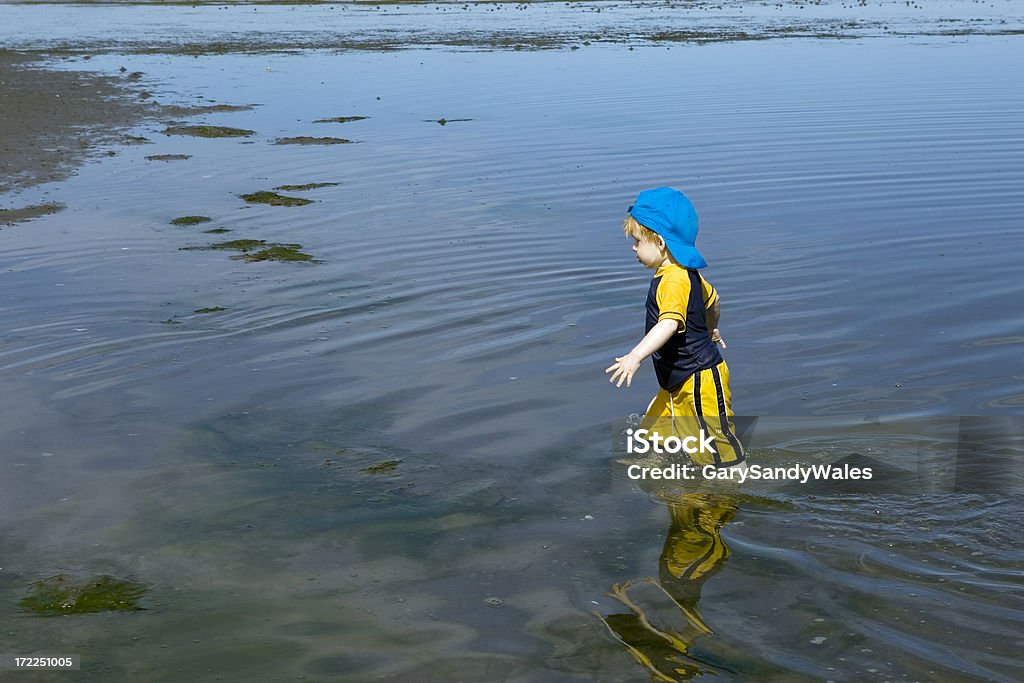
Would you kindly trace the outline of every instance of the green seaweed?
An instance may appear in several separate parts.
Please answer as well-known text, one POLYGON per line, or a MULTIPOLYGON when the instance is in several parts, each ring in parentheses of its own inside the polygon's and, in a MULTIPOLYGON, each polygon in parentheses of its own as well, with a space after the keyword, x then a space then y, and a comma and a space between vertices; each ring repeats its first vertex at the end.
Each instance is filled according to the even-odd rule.
POLYGON ((124 138, 124 143, 133 145, 146 144, 152 144, 149 139, 141 136, 125 135, 124 138))
POLYGON ((147 160, 156 161, 166 161, 185 160, 191 158, 191 155, 183 154, 162 154, 158 155, 153 155, 145 157, 147 160))
POLYGON ((182 135, 209 138, 240 137, 246 137, 256 134, 252 130, 218 126, 204 125, 179 125, 175 126, 168 126, 163 132, 164 135, 182 135))
POLYGON ((313 203, 313 201, 308 199, 286 196, 268 191, 260 191, 260 192, 238 195, 245 201, 251 203, 262 203, 274 206, 301 206, 313 203))
POLYGON ((204 249, 219 250, 224 250, 247 251, 260 248, 266 245, 266 240, 244 239, 237 239, 210 245, 204 249))
POLYGON ((193 310, 195 314, 206 314, 220 312, 228 310, 227 308, 218 306, 213 306, 215 307, 210 307, 193 310))
POLYGON ((378 474, 392 471, 403 461, 399 459, 400 460, 388 460, 363 469, 360 471, 370 474, 378 474))
POLYGON ((17 209, 0 209, 0 224, 10 224, 43 216, 55 213, 64 209, 64 204, 54 202, 29 206, 17 209))
POLYGON ((225 113, 247 111, 255 110, 255 105, 240 105, 218 104, 203 106, 198 108, 203 112, 218 113, 225 113))
POLYGON ((314 123, 347 123, 366 119, 369 117, 361 116, 344 116, 340 117, 327 118, 315 120, 314 123))
POLYGON ((325 145, 348 144, 352 144, 353 140, 331 137, 322 137, 298 136, 296 137, 289 137, 277 139, 274 144, 281 145, 325 145))
POLYGON ((290 191, 301 191, 317 189, 324 187, 339 185, 339 183, 331 182, 321 182, 319 183, 310 183, 294 185, 282 185, 274 188, 275 190, 290 191))
POLYGON ((312 256, 300 251, 301 245, 295 244, 275 244, 254 253, 245 253, 244 260, 248 262, 265 261, 269 260, 276 261, 286 261, 309 262, 314 260, 312 256))
POLYGON ((191 251, 196 250, 225 250, 242 252, 239 256, 231 258, 241 258, 247 262, 268 261, 317 262, 312 256, 301 251, 302 244, 268 243, 264 240, 246 239, 238 239, 202 246, 181 247, 181 250, 191 251))
POLYGON ((229 113, 255 110, 255 105, 244 105, 214 104, 212 105, 180 106, 171 105, 163 107, 162 111, 165 115, 176 116, 192 116, 210 113, 229 113))
POLYGON ((183 226, 189 226, 209 222, 213 219, 209 217, 196 215, 188 215, 175 218, 170 222, 174 225, 183 226))
POLYGON ((224 234, 232 231, 231 230, 223 227, 218 227, 220 228, 216 228, 204 231, 205 234, 224 234))
POLYGON ((95 613, 107 611, 138 611, 144 609, 137 604, 145 592, 145 587, 141 584, 105 575, 96 576, 83 580, 77 580, 66 575, 57 575, 32 584, 31 594, 22 599, 19 604, 22 608, 40 615, 61 615, 95 613))

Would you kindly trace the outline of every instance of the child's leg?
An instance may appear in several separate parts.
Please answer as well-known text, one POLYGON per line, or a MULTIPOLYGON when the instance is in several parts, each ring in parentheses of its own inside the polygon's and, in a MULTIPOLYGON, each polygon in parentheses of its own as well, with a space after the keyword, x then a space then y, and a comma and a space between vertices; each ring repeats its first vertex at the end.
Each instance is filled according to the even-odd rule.
POLYGON ((714 459, 716 465, 727 467, 740 464, 745 460, 745 454, 741 444, 735 433, 734 425, 730 419, 733 414, 731 406, 731 394, 729 382, 729 368, 724 360, 712 368, 696 373, 693 377, 693 391, 692 404, 698 420, 706 433, 713 436, 717 453, 714 459))
POLYGON ((715 453, 699 452, 692 454, 693 460, 701 465, 712 464, 722 467, 737 465, 744 461, 745 455, 730 418, 732 414, 728 367, 723 359, 718 365, 694 374, 671 392, 661 390, 648 407, 647 416, 653 418, 683 418, 676 424, 680 436, 695 435, 700 429, 713 438, 715 453))

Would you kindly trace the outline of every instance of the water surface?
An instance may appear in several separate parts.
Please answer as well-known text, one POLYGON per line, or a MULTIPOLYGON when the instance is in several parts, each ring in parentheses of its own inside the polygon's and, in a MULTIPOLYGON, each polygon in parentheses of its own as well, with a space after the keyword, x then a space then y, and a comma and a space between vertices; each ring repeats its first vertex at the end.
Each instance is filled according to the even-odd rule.
POLYGON ((764 462, 858 451, 897 464, 904 444, 860 438, 848 425, 866 415, 1021 415, 1020 258, 1024 142, 1016 37, 799 40, 527 52, 407 51, 186 56, 105 54, 54 63, 60 68, 143 71, 145 86, 164 102, 257 104, 251 111, 210 114, 188 121, 255 130, 248 140, 163 136, 164 120, 133 130, 154 144, 126 147, 65 182, 24 191, 17 201, 60 200, 68 210, 0 231, 5 336, 0 341, 4 451, 0 481, 2 652, 80 652, 82 672, 41 674, 39 680, 178 680, 305 677, 309 680, 649 680, 637 658, 680 679, 714 671, 718 680, 1018 680, 1021 614, 1019 478, 1009 486, 810 496, 798 490, 698 497, 623 482, 613 422, 641 410, 656 388, 647 369, 628 392, 608 386, 602 369, 640 338, 646 279, 621 235, 620 218, 638 190, 661 183, 686 189, 700 209, 707 275, 720 291, 737 413, 834 420, 825 437, 796 430, 754 450, 764 462), (29 583, 60 572, 119 575, 146 583, 145 613, 40 618, 15 609, 29 583), (321 263, 246 263, 223 251, 187 250, 230 238, 300 244, 321 263), (248 205, 237 195, 310 181, 339 184, 299 193, 316 203, 296 208, 248 205), (300 135, 348 137, 350 145, 279 146, 275 139, 300 135), (169 223, 184 215, 209 215, 214 221, 190 228, 169 223), (345 124, 313 124, 337 115, 369 117, 345 124), (146 161, 156 154, 191 154, 181 162, 146 161))

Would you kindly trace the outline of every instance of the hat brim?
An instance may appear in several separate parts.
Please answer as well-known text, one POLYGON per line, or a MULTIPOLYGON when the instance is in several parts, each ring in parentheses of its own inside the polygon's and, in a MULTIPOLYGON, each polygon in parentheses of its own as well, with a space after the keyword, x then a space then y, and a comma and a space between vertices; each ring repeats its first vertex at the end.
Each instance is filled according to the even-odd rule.
POLYGON ((687 245, 681 242, 665 240, 666 246, 675 261, 682 267, 696 269, 704 268, 708 265, 706 261, 697 249, 693 246, 687 245))

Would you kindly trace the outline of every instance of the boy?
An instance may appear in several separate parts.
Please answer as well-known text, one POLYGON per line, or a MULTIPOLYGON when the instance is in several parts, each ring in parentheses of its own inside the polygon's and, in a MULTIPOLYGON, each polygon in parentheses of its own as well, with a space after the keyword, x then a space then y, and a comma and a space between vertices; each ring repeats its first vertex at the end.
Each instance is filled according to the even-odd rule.
POLYGON ((671 430, 680 438, 697 434, 698 428, 713 438, 713 448, 691 453, 693 460, 699 464, 729 467, 744 463, 745 454, 729 418, 733 415, 730 403, 729 370, 716 345, 725 346, 718 329, 720 304, 717 292, 697 271, 708 265, 694 245, 698 230, 698 218, 692 203, 682 192, 666 187, 641 191, 624 222, 624 232, 634 240, 633 250, 642 266, 655 270, 647 296, 646 335, 633 349, 606 370, 619 388, 624 380, 628 386, 643 360, 652 355, 660 390, 646 410, 647 419, 671 418, 671 430), (693 427, 679 429, 678 420, 693 427))

